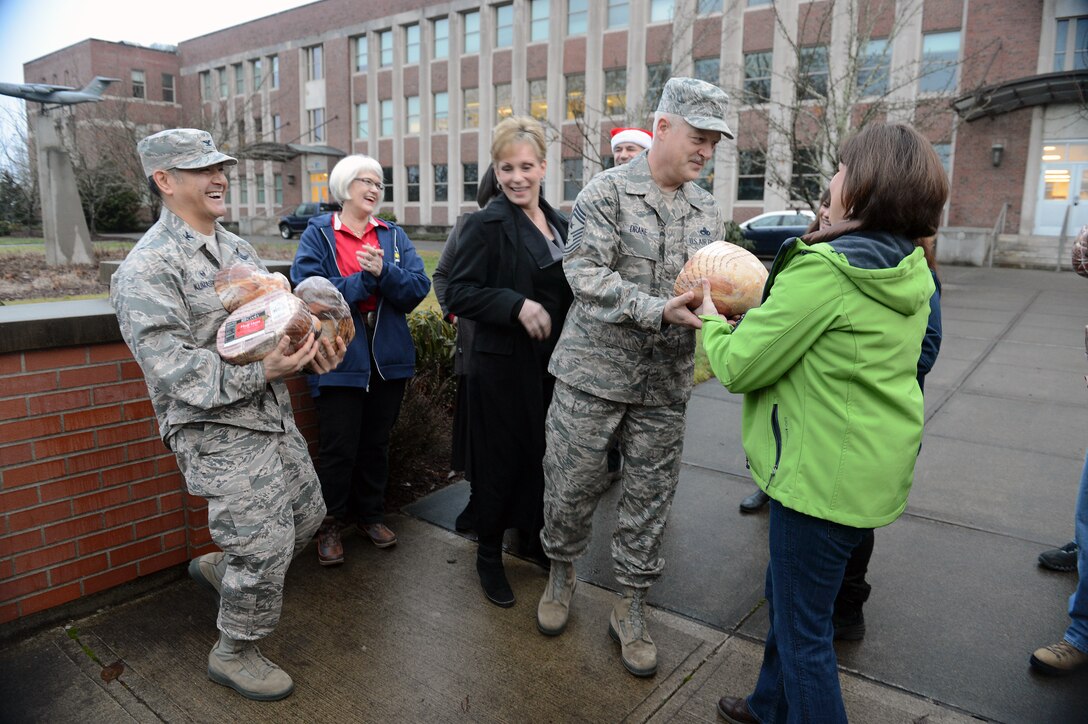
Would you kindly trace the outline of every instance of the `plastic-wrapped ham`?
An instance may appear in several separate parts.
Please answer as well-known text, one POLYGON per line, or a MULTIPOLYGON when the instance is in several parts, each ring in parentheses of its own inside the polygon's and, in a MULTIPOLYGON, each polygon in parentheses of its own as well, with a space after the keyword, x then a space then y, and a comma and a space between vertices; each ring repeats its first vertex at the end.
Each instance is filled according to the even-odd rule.
POLYGON ((317 332, 316 321, 302 300, 287 291, 278 290, 263 295, 243 305, 230 314, 220 327, 217 334, 217 349, 221 357, 231 364, 247 364, 262 359, 275 348, 285 334, 291 339, 291 353, 310 332, 317 332))
POLYGON ((214 282, 216 291, 226 310, 232 312, 261 296, 276 291, 291 291, 290 283, 283 274, 265 272, 250 264, 238 263, 217 272, 214 282))
POLYGON ((700 306, 703 296, 701 278, 709 279, 713 302, 718 313, 728 317, 742 314, 760 304, 768 273, 764 265, 750 252, 727 241, 715 241, 699 250, 688 260, 675 282, 674 293, 680 295, 692 288, 695 292, 695 298, 691 304, 692 308, 700 306))
POLYGON ((355 335, 355 329, 350 309, 340 291, 325 277, 315 276, 303 280, 295 289, 294 293, 305 302, 311 313, 319 319, 321 324, 321 336, 328 339, 330 343, 334 343, 336 336, 342 337, 345 345, 350 344, 355 335))

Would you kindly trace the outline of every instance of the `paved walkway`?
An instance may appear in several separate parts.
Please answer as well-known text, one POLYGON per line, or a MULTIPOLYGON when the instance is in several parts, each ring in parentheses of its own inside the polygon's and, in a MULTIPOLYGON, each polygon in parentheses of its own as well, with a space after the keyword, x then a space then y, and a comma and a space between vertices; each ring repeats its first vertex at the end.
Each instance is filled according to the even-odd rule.
MULTIPOLYGON (((215 603, 187 580, 0 650, 0 720, 27 721, 714 721, 717 696, 745 694, 756 680, 766 626, 761 594, 766 555, 766 515, 740 516, 736 505, 751 491, 739 438, 740 401, 712 380, 696 389, 689 411, 683 470, 666 540, 667 573, 652 592, 652 631, 660 649, 661 669, 652 680, 634 679, 623 670, 606 628, 613 591, 608 548, 613 505, 601 505, 592 550, 578 566, 580 580, 570 629, 556 640, 543 637, 534 629, 535 604, 546 579, 542 570, 513 558, 509 565, 518 605, 502 610, 485 603, 475 578, 473 543, 447 530, 466 496, 463 484, 439 492, 391 519, 402 540, 393 550, 379 551, 357 535, 346 538, 347 564, 323 571, 308 551, 289 571, 283 623, 262 649, 294 676, 298 690, 284 702, 258 705, 206 681, 205 657, 214 640, 215 603), (125 668, 119 679, 106 683, 101 668, 119 660, 125 668)), ((950 267, 943 269, 945 342, 927 383, 927 430, 908 511, 898 522, 877 532, 865 641, 838 646, 847 710, 855 722, 1088 722, 1088 677, 1048 680, 1029 673, 1026 659, 1036 646, 1059 639, 1075 576, 1045 572, 1034 564, 1039 550, 1066 542, 1072 534, 1072 508, 1085 446, 1084 326, 1088 321, 1088 282, 1066 273, 950 267)))

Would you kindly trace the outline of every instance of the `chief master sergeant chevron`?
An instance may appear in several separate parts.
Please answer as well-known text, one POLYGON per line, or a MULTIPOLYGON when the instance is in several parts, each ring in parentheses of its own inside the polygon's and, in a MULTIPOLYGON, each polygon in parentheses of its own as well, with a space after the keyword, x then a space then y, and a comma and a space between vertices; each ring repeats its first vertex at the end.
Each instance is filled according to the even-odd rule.
POLYGON ((549 582, 538 606, 537 627, 546 635, 559 635, 566 626, 575 579, 573 563, 587 548, 594 508, 607 487, 604 459, 614 432, 626 461, 622 474, 618 524, 612 539, 614 571, 625 592, 610 616, 609 634, 620 643, 622 664, 635 676, 651 676, 657 671, 657 650, 646 628, 644 603, 647 590, 660 575, 665 564, 658 552, 679 474, 686 408, 693 384, 695 331, 702 323, 687 307, 693 294, 671 297, 674 281, 692 252, 725 234, 720 210, 712 196, 693 182, 712 157, 720 137, 734 138, 725 121, 728 96, 718 87, 689 77, 668 80, 654 117, 653 141, 648 153, 595 176, 576 198, 563 264, 575 298, 549 366, 557 380, 546 422, 544 550, 552 561, 549 582))
POLYGON ((280 616, 285 574, 292 558, 311 539, 326 511, 305 439, 296 427, 284 378, 308 365, 322 373, 337 367, 345 352, 343 341, 317 343, 311 334, 296 352, 288 354, 288 337, 262 361, 240 366, 227 364, 216 352, 216 333, 227 314, 214 288, 215 271, 238 262, 264 267, 251 246, 216 222, 225 213, 224 198, 228 183, 223 168, 238 161, 217 151, 209 133, 193 129, 171 129, 146 137, 136 146, 153 195, 163 200, 160 218, 137 243, 113 277, 110 297, 124 338, 144 374, 163 440, 174 452, 190 493, 208 499, 208 531, 222 553, 210 553, 191 561, 189 575, 220 595, 218 626, 221 633, 208 658, 208 677, 254 700, 278 700, 290 694, 294 685, 288 674, 262 656, 255 642, 271 633, 280 616))

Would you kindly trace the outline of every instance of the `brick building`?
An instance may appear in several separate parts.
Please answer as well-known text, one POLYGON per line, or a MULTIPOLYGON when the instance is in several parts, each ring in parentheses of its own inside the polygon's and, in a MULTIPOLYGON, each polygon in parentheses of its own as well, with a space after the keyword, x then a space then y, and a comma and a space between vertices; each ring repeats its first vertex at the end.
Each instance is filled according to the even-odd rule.
POLYGON ((1083 99, 1088 76, 1088 3, 1083 0, 815 0, 601 0, 401 1, 394 11, 378 0, 324 0, 182 42, 173 53, 89 40, 25 65, 26 80, 84 80, 98 73, 123 79, 109 93, 134 96, 149 107, 140 132, 180 123, 205 127, 242 161, 234 177, 227 208, 244 232, 273 231, 278 214, 300 202, 327 198, 327 173, 344 152, 368 152, 385 166, 388 185, 386 207, 407 225, 450 225, 461 211, 474 209, 475 180, 488 161, 489 129, 505 113, 531 113, 542 120, 556 139, 549 151, 545 191, 551 203, 567 208, 587 178, 610 162, 606 131, 616 125, 649 125, 656 94, 669 75, 692 75, 716 82, 732 94, 737 143, 723 143, 703 180, 732 218, 742 221, 763 212, 798 206, 817 194, 834 167, 834 150, 851 123, 865 116, 911 121, 926 133, 945 161, 953 185, 941 239, 941 258, 982 263, 991 252, 1008 264, 1052 265, 1060 253, 1058 235, 1088 222, 1088 172, 1088 126, 1083 99), (173 80, 173 103, 164 98, 167 75, 173 80))

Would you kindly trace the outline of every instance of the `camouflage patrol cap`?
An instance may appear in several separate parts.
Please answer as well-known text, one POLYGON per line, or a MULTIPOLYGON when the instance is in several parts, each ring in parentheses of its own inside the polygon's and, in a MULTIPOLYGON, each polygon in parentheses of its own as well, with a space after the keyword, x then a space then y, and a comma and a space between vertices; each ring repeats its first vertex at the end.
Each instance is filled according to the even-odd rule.
POLYGON ((697 129, 719 131, 727 138, 733 139, 734 135, 724 120, 728 105, 728 95, 715 85, 698 79, 687 77, 675 77, 668 80, 663 90, 657 111, 676 115, 681 117, 691 126, 697 129))
POLYGON ((210 134, 206 131, 195 129, 168 129, 144 138, 138 143, 137 148, 145 174, 150 177, 155 171, 174 169, 199 169, 218 164, 238 164, 236 159, 218 151, 210 134))

